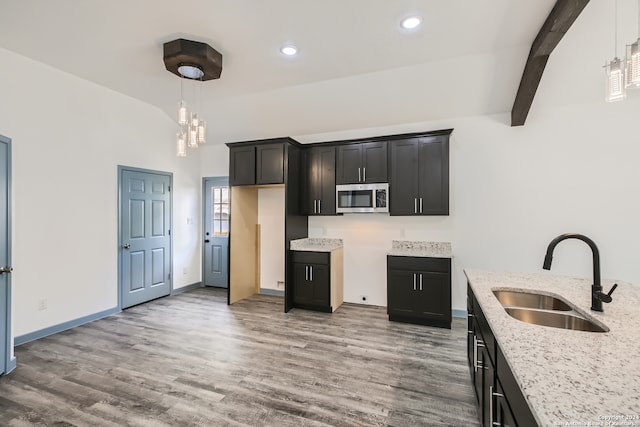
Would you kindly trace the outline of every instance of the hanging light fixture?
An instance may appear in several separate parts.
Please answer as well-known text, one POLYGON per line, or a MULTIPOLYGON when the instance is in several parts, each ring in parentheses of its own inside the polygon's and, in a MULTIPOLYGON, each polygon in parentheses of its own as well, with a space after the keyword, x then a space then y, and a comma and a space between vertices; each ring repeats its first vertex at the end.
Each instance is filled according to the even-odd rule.
MULTIPOLYGON (((207 44, 183 39, 178 39, 164 44, 164 62, 167 70, 180 77, 181 81, 181 94, 177 114, 177 121, 180 129, 176 135, 177 151, 177 156, 184 158, 187 154, 187 148, 197 148, 199 144, 206 144, 206 122, 193 108, 190 110, 185 100, 184 93, 184 79, 199 82, 199 89, 197 98, 197 106, 200 107, 201 102, 201 82, 220 78, 222 67, 222 55, 207 44)), ((197 97, 194 93, 193 100, 195 106, 197 97)))
POLYGON ((630 45, 627 45, 626 58, 626 88, 640 88, 640 0, 638 1, 638 39, 630 45))
POLYGON ((607 65, 605 65, 606 77, 606 93, 605 100, 608 102, 613 102, 622 100, 626 98, 625 77, 624 79, 625 71, 624 62, 617 57, 617 0, 615 0, 615 15, 614 19, 615 23, 614 27, 614 59, 607 65))

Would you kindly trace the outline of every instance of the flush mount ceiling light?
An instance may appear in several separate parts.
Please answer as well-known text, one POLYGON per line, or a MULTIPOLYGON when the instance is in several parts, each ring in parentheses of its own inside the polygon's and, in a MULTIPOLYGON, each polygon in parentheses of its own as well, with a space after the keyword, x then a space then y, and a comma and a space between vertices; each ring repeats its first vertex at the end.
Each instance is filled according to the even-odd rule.
POLYGON ((401 21, 401 28, 409 30, 414 29, 420 26, 422 22, 422 18, 418 16, 409 16, 401 21))
MULTIPOLYGON (((177 155, 184 158, 187 154, 187 148, 197 148, 199 144, 204 144, 206 140, 206 122, 200 117, 196 111, 188 111, 187 104, 184 97, 184 80, 198 81, 201 93, 201 82, 220 78, 222 69, 222 55, 206 43, 199 42, 183 39, 177 39, 163 44, 164 53, 163 57, 166 69, 181 78, 181 93, 178 111, 178 124, 180 128, 177 134, 177 155)), ((193 101, 200 97, 195 95, 195 87, 193 101)))
POLYGON ((285 45, 280 49, 281 53, 287 56, 293 56, 297 54, 298 50, 296 46, 292 45, 285 45))

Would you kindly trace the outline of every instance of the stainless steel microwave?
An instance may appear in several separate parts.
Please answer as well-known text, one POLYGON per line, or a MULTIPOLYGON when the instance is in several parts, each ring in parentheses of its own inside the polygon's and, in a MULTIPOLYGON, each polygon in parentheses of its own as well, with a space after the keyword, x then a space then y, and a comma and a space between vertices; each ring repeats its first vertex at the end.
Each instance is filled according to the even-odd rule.
POLYGON ((349 184, 336 186, 336 213, 389 213, 389 183, 374 183, 372 184, 349 184))

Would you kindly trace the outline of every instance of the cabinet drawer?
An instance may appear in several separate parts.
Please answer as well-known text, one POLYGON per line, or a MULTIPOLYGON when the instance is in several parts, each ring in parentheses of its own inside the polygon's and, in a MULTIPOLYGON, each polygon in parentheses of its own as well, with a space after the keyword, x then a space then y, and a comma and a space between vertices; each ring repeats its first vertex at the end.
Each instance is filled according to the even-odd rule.
POLYGON ((504 390, 504 394, 511 410, 516 417, 518 427, 536 427, 538 426, 519 386, 499 347, 496 343, 496 370, 497 378, 501 386, 504 390))
POLYGON ((319 264, 329 264, 330 260, 330 252, 321 252, 299 251, 292 251, 292 262, 296 263, 319 264))
POLYGON ((389 269, 396 269, 418 271, 424 271, 446 273, 450 273, 451 267, 451 259, 449 258, 410 257, 400 256, 395 256, 387 255, 387 264, 389 269))

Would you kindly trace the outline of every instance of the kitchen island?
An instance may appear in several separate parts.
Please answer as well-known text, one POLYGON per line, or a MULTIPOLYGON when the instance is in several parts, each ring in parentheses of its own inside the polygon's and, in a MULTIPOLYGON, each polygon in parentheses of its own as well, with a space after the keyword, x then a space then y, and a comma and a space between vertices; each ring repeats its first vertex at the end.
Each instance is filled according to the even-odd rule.
MULTIPOLYGON (((604 312, 591 311, 591 279, 565 277, 549 274, 531 274, 473 270, 465 270, 470 289, 490 328, 502 356, 510 369, 533 416, 539 426, 579 425, 615 425, 640 426, 640 288, 631 284, 618 281, 618 287, 610 304, 604 304, 604 312), (494 290, 527 290, 560 298, 568 302, 574 311, 598 324, 605 326, 608 332, 587 332, 549 327, 526 323, 511 317, 493 294, 494 290)), ((603 287, 607 292, 615 282, 604 279, 603 287)))

